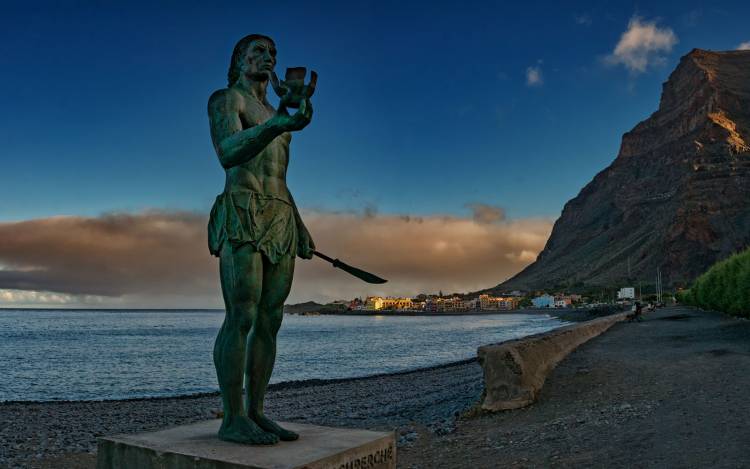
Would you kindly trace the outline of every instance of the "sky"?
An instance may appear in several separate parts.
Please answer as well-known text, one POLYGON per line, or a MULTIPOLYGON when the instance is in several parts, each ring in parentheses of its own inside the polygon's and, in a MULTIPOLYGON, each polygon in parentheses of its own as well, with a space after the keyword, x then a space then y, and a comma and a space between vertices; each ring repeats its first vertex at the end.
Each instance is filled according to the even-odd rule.
POLYGON ((384 286, 368 286, 317 260, 300 262, 289 302, 322 301, 374 294, 411 295, 423 292, 469 291, 496 285, 535 260, 564 204, 616 157, 622 135, 657 109, 662 85, 681 58, 693 48, 724 50, 750 47, 748 2, 565 2, 401 2, 379 1, 317 2, 63 2, 3 1, 0 23, 0 233, 0 306, 173 307, 221 307, 216 262, 207 252, 205 226, 212 202, 222 189, 224 173, 211 146, 206 109, 208 95, 225 86, 228 63, 234 43, 249 32, 273 36, 278 50, 278 73, 291 66, 305 66, 319 73, 312 124, 294 136, 287 181, 320 250, 391 280, 384 286))

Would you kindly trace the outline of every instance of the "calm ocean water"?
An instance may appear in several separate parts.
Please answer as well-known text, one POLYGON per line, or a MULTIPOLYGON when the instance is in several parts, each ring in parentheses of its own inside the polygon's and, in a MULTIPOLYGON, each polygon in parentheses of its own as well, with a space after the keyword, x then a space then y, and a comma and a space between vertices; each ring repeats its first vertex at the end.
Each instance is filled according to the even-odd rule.
MULTIPOLYGON (((0 401, 17 400, 89 400, 180 395, 218 390, 212 359, 214 339, 223 319, 223 311, 190 311, 0 310, 0 401)), ((419 368, 474 357, 478 346, 541 332, 560 326, 563 322, 545 315, 500 314, 479 316, 415 317, 351 316, 285 316, 279 336, 279 351, 272 382, 353 377, 419 368)))

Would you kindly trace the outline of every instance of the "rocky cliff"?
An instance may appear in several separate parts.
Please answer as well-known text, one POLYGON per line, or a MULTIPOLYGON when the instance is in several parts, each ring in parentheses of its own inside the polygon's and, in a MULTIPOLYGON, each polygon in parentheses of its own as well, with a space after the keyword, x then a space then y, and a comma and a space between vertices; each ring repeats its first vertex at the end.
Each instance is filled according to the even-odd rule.
POLYGON ((613 163, 594 177, 564 208, 545 247, 534 263, 495 289, 537 289, 561 286, 613 286, 631 282, 654 283, 657 267, 661 268, 663 285, 679 285, 691 281, 713 263, 750 244, 750 51, 713 52, 695 49, 683 58, 664 85, 658 110, 623 136, 619 152, 613 163))

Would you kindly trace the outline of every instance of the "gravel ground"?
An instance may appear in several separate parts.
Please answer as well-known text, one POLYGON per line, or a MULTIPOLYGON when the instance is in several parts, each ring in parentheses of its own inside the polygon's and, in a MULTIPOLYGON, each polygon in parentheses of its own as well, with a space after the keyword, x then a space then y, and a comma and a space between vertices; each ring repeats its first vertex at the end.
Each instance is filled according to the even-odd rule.
MULTIPOLYGON (((289 383, 273 386, 266 399, 266 412, 274 418, 299 422, 345 427, 392 430, 414 422, 431 433, 443 434, 452 430, 456 415, 470 407, 482 392, 482 371, 475 359, 462 362, 409 372, 346 380, 289 383)), ((10 403, 0 404, 0 462, 0 467, 91 468, 95 462, 96 440, 98 436, 154 430, 212 418, 222 405, 217 394, 203 396, 157 399, 45 403, 10 403)), ((405 442, 416 436, 416 432, 406 431, 400 439, 405 442)))
POLYGON ((675 306, 647 314, 643 322, 615 324, 607 333, 586 343, 564 360, 550 375, 537 403, 524 409, 458 419, 455 432, 440 436, 424 430, 411 442, 399 447, 399 466, 407 468, 586 467, 626 468, 731 468, 750 467, 750 427, 747 423, 750 413, 750 321, 675 306))

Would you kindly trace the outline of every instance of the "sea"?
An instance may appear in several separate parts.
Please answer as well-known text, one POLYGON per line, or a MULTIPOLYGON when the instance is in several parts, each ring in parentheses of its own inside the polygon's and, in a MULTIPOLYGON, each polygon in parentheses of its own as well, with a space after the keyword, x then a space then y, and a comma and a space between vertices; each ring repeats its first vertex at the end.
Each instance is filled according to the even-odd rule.
MULTIPOLYGON (((24 310, 0 309, 0 401, 105 400, 197 394, 218 390, 212 356, 215 337, 224 317, 223 310, 24 310)), ((542 332, 565 325, 562 320, 543 314, 504 314, 487 315, 439 316, 361 316, 330 315, 310 316, 286 315, 278 337, 278 355, 271 382, 360 377, 427 367, 475 357, 478 346, 542 332)))

